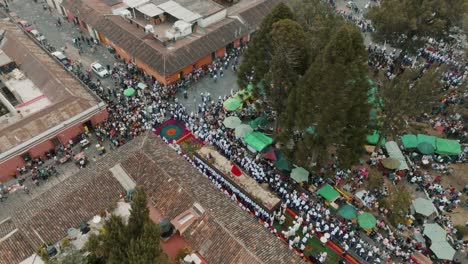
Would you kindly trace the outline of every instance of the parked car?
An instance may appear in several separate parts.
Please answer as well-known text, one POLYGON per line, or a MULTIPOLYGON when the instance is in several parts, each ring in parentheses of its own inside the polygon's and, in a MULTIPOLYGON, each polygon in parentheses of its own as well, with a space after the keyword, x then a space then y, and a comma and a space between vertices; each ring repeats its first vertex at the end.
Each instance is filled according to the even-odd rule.
POLYGON ((34 29, 29 32, 38 40, 38 41, 42 43, 46 41, 46 39, 44 35, 38 31, 34 29))
POLYGON ((51 54, 67 67, 70 66, 71 62, 71 60, 65 56, 62 52, 58 51, 54 51, 56 52, 52 52, 51 54))
POLYGON ((33 30, 33 28, 31 24, 25 20, 21 20, 17 22, 19 23, 18 24, 27 32, 31 32, 29 31, 33 30))
POLYGON ((91 64, 91 68, 93 72, 97 75, 102 78, 105 78, 109 76, 110 75, 108 71, 99 63, 97 62, 95 62, 91 64))

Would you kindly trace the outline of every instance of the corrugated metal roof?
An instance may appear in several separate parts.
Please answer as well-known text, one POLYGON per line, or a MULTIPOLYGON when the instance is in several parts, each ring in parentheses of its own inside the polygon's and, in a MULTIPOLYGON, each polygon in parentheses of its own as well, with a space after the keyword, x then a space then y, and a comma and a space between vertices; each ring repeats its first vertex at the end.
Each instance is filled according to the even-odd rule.
POLYGON ((160 15, 164 13, 164 11, 157 7, 155 4, 151 3, 148 3, 136 8, 139 11, 145 15, 149 17, 154 17, 160 15))
POLYGON ((122 2, 128 6, 128 7, 133 8, 140 6, 150 1, 148 0, 125 0, 122 2))
POLYGON ((187 9, 176 2, 175 2, 171 0, 157 6, 163 10, 167 13, 177 18, 178 19, 183 20, 190 23, 195 21, 201 18, 201 15, 193 12, 187 9))

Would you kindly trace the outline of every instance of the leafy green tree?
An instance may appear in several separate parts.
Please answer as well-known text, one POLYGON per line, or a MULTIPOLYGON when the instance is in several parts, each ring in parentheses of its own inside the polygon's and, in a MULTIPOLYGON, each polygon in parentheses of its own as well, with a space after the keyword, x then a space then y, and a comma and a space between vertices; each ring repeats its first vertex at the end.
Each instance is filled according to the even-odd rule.
POLYGON ((246 52, 239 68, 238 75, 239 76, 238 81, 240 87, 246 87, 248 84, 246 77, 251 75, 252 70, 254 70, 253 79, 253 83, 255 84, 262 80, 267 72, 268 72, 270 67, 272 46, 271 35, 273 24, 278 21, 284 19, 293 19, 294 16, 290 9, 284 3, 280 3, 272 9, 271 13, 265 17, 260 26, 253 36, 249 44, 249 47, 246 52))
POLYGON ((357 161, 361 148, 364 143, 369 115, 369 106, 367 102, 367 94, 369 85, 366 79, 367 71, 367 56, 362 37, 358 29, 350 24, 344 23, 335 31, 327 45, 308 70, 300 82, 297 95, 298 103, 295 119, 295 127, 304 131, 309 127, 314 126, 314 134, 305 133, 303 141, 298 143, 295 159, 304 166, 310 166, 310 163, 327 159, 326 154, 332 147, 336 149, 336 153, 341 165, 345 167, 357 161))
POLYGON ((389 195, 385 198, 383 206, 387 208, 390 212, 387 217, 391 224, 395 226, 399 224, 406 224, 406 215, 407 215, 412 201, 411 196, 407 189, 403 186, 394 186, 388 191, 390 191, 389 195))
POLYGON ((160 233, 159 226, 149 218, 149 212, 145 193, 142 187, 137 187, 131 205, 130 214, 128 224, 125 223, 122 217, 113 215, 105 222, 103 228, 100 233, 91 235, 84 248, 89 252, 88 263, 101 263, 120 264, 159 263, 163 264, 168 262, 166 255, 162 251, 160 244, 160 233))
POLYGON ((378 91, 377 96, 382 102, 382 114, 377 121, 381 124, 378 127, 380 133, 380 137, 377 146, 379 146, 382 139, 388 137, 393 138, 404 131, 408 128, 408 122, 409 118, 419 116, 424 113, 430 111, 434 103, 440 94, 441 85, 439 80, 440 76, 439 72, 435 69, 431 69, 424 73, 420 70, 412 70, 408 69, 402 74, 390 80, 385 78, 381 78, 382 85, 378 91))
POLYGON ((370 8, 367 16, 372 22, 376 30, 373 36, 374 40, 382 43, 385 41, 395 48, 400 48, 409 52, 414 52, 424 44, 427 38, 444 39, 448 39, 452 26, 462 25, 464 16, 468 11, 468 6, 464 0, 384 0, 379 5, 370 8))

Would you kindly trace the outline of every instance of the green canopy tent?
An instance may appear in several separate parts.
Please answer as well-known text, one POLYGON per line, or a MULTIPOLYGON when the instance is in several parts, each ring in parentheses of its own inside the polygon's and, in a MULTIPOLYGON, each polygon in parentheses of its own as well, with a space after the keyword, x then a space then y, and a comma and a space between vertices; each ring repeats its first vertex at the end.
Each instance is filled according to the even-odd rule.
POLYGON ((401 135, 401 140, 403 144, 403 146, 407 149, 409 149, 416 148, 418 144, 417 136, 413 134, 406 134, 402 136, 401 135))
POLYGON ((348 204, 345 204, 339 208, 338 213, 340 216, 348 220, 353 219, 357 217, 357 212, 356 208, 348 204))
POLYGON ((246 101, 252 96, 252 92, 245 89, 243 90, 242 90, 236 93, 233 98, 238 100, 239 101, 244 102, 242 101, 246 101))
POLYGON ((422 142, 426 142, 431 144, 434 149, 436 149, 436 137, 422 134, 418 134, 417 137, 417 143, 418 145, 422 143, 422 142))
POLYGON ((371 214, 367 212, 364 212, 358 216, 358 223, 361 228, 366 229, 371 229, 375 227, 377 223, 377 221, 375 217, 371 214))
POLYGON ((314 135, 315 133, 315 127, 311 126, 306 129, 306 133, 311 134, 309 135, 314 135))
POLYGON ((430 250, 435 254, 438 259, 447 260, 453 260, 454 257, 456 252, 450 244, 446 241, 437 241, 439 242, 432 243, 431 247, 430 245, 430 250))
POLYGON ((432 224, 424 224, 424 229, 423 234, 427 236, 433 243, 437 241, 446 241, 447 232, 438 224, 434 223, 430 223, 432 224))
POLYGON ((282 153, 278 150, 276 150, 275 153, 277 159, 274 163, 275 166, 279 169, 283 171, 284 171, 288 172, 292 170, 291 169, 289 165, 289 163, 282 153))
POLYGON ((260 132, 251 132, 245 136, 244 141, 252 148, 257 151, 262 151, 262 150, 273 142, 273 139, 260 132))
POLYGON ((242 107, 242 102, 240 100, 233 98, 228 98, 224 103, 223 105, 226 110, 229 111, 233 111, 237 110, 242 107))
POLYGON ((436 153, 442 155, 458 155, 462 152, 460 143, 459 142, 455 140, 451 140, 447 139, 437 138, 436 141, 436 153))
POLYGON ((435 212, 436 212, 436 209, 433 204, 432 201, 422 198, 418 198, 414 200, 413 200, 412 204, 414 208, 416 213, 426 216, 429 216, 435 212))
POLYGON ((240 119, 238 117, 234 116, 229 116, 224 119, 223 124, 225 127, 233 129, 237 127, 242 123, 240 119))
MULTIPOLYGON (((370 144, 375 145, 379 142, 378 141, 380 134, 378 131, 374 131, 373 134, 367 135, 367 142, 370 144)), ((382 145, 385 144, 385 139, 382 139, 381 143, 382 145)))
POLYGON ((239 138, 243 138, 248 134, 252 132, 253 130, 249 125, 243 124, 238 125, 240 126, 235 127, 235 136, 239 138))
POLYGON ((422 142, 418 144, 417 148, 419 152, 425 155, 430 155, 434 154, 434 147, 428 142, 422 142))
POLYGON ((254 84, 250 83, 248 84, 246 89, 249 91, 252 91, 253 89, 253 85, 254 84))
POLYGON ((268 121, 266 117, 265 116, 261 116, 249 122, 249 124, 253 129, 257 129, 260 126, 264 126, 268 124, 268 121))
POLYGON ((128 89, 125 89, 123 93, 125 97, 126 96, 129 97, 135 94, 135 89, 131 88, 126 88, 128 89))
POLYGON ((340 195, 339 192, 334 189, 331 185, 327 184, 326 183, 318 192, 319 196, 320 195, 329 202, 332 202, 340 195))
POLYGON ((290 176, 292 179, 298 183, 304 182, 308 182, 308 180, 309 172, 303 168, 301 167, 297 167, 292 170, 290 176))
POLYGON ((386 159, 382 159, 381 164, 386 168, 392 170, 398 169, 400 166, 400 161, 396 159, 392 158, 384 158, 386 159))

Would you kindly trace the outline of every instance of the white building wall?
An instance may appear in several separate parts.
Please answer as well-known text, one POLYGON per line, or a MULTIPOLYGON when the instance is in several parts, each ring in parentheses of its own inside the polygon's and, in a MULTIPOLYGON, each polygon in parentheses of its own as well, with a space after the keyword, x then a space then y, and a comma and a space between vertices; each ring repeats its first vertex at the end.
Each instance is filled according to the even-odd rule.
POLYGON ((221 11, 211 15, 211 16, 204 18, 198 21, 198 25, 201 27, 206 27, 212 24, 220 21, 224 19, 227 15, 227 9, 226 9, 221 10, 221 11))

